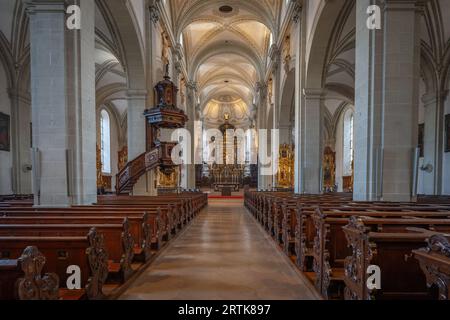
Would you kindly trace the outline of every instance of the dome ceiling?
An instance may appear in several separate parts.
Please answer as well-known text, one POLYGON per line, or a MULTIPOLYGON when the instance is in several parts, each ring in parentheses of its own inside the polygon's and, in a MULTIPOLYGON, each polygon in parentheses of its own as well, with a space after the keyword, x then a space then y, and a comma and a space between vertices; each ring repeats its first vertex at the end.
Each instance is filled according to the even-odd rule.
POLYGON ((251 126, 255 110, 247 105, 247 103, 237 96, 228 95, 228 96, 225 95, 217 99, 211 99, 206 105, 203 111, 204 120, 207 128, 217 128, 224 123, 226 117, 228 118, 230 123, 239 128, 246 129, 251 126))

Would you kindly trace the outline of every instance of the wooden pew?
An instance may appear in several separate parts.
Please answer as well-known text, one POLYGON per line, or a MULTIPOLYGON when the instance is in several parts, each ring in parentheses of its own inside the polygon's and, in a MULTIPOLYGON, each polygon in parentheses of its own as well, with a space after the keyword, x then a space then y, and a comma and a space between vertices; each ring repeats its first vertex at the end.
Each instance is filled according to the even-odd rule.
POLYGON ((42 275, 42 270, 45 266, 46 260, 36 247, 27 247, 23 252, 19 259, 0 260, 0 300, 55 300, 59 299, 59 277, 53 273, 49 273, 42 275))
MULTIPOLYGON (((64 209, 54 208, 17 208, 5 210, 0 209, 0 217, 36 217, 40 216, 49 217, 82 217, 92 218, 111 217, 124 219, 128 217, 132 223, 132 227, 136 230, 140 229, 136 225, 136 219, 142 219, 143 212, 146 216, 146 220, 150 226, 150 230, 152 230, 152 246, 156 249, 162 248, 163 240, 170 240, 169 230, 174 230, 173 221, 170 217, 170 213, 163 214, 163 211, 158 208, 149 210, 149 208, 133 208, 135 209, 119 208, 89 207, 73 207, 64 209)), ((136 231, 137 239, 137 243, 141 243, 142 239, 139 232, 136 231)), ((142 235, 147 235, 143 231, 142 235)))
MULTIPOLYGON (((134 240, 131 234, 129 221, 126 217, 123 223, 115 225, 111 224, 88 225, 62 224, 51 224, 45 225, 41 224, 17 225, 0 225, 0 237, 80 237, 87 234, 91 228, 96 228, 97 231, 101 233, 104 239, 104 245, 108 253, 109 261, 108 271, 111 281, 118 281, 122 283, 126 282, 134 272, 132 265, 134 254, 134 240)), ((64 259, 68 252, 62 248, 59 252, 60 259, 64 259)))
MULTIPOLYGON (((41 212, 37 214, 18 216, 18 215, 6 217, 0 215, 0 225, 54 225, 85 225, 90 228, 95 225, 110 224, 120 225, 124 221, 125 217, 115 216, 81 216, 72 215, 68 216, 58 215, 55 210, 52 215, 46 215, 46 212, 41 212)), ((128 216, 130 231, 134 239, 134 257, 136 261, 145 262, 149 260, 153 255, 152 250, 159 250, 159 245, 162 241, 157 219, 150 219, 149 213, 144 213, 143 217, 135 216, 128 216)))
MULTIPOLYGON (((28 259, 25 266, 27 270, 25 273, 30 272, 38 275, 42 272, 53 272, 58 276, 60 289, 58 294, 61 298, 78 299, 84 298, 94 300, 106 298, 103 289, 108 274, 108 254, 104 246, 104 240, 102 235, 93 227, 86 236, 82 237, 0 237, 0 246, 3 256, 3 261, 9 261, 6 268, 0 269, 0 279, 9 279, 5 286, 10 289, 14 284, 16 279, 18 262, 23 254, 23 248, 30 247, 39 249, 45 259, 37 258, 36 250, 26 251, 27 255, 33 257, 31 267, 28 259), (72 265, 76 265, 80 267, 81 271, 81 283, 83 290, 79 291, 69 291, 65 289, 67 278, 67 268, 72 265), (41 268, 33 269, 36 265, 41 268)), ((8 299, 25 299, 25 300, 46 298, 40 290, 33 291, 27 290, 19 291, 17 296, 12 296, 8 288, 6 292, 8 299)), ((2 283, 1 288, 4 288, 2 283)))
MULTIPOLYGON (((437 233, 425 229, 408 227, 408 221, 402 228, 400 224, 384 227, 377 231, 373 231, 373 226, 369 226, 366 220, 359 217, 353 217, 343 230, 348 240, 348 244, 351 249, 351 253, 345 260, 345 300, 383 300, 406 299, 410 300, 435 299, 435 295, 433 291, 428 290, 426 281, 417 260, 413 258, 412 252, 426 244, 428 238, 437 233), (366 283, 369 276, 366 272, 370 265, 377 265, 381 271, 381 289, 369 289, 366 283)), ((447 224, 443 225, 435 224, 436 228, 450 230, 447 224)))
MULTIPOLYGON (((348 254, 348 249, 338 244, 346 243, 342 228, 352 216, 358 215, 365 216, 365 220, 377 221, 397 219, 403 226, 385 222, 391 232, 395 231, 404 230, 410 225, 422 227, 435 228, 446 230, 450 215, 450 206, 446 202, 433 201, 427 202, 423 200, 419 203, 398 203, 372 202, 356 203, 351 200, 351 195, 299 196, 287 193, 252 192, 246 191, 244 204, 255 217, 268 231, 282 247, 285 252, 290 256, 295 252, 296 263, 302 271, 307 272, 312 266, 318 273, 318 277, 311 276, 322 292, 322 283, 329 281, 325 291, 325 297, 334 286, 328 287, 335 281, 342 287, 344 275, 343 265, 348 254), (330 273, 326 272, 327 266, 330 262, 330 252, 326 246, 320 246, 321 240, 317 233, 314 219, 312 218, 318 205, 320 206, 327 218, 341 219, 342 223, 336 229, 340 239, 324 237, 327 245, 332 246, 331 255, 336 258, 331 260, 334 268, 329 266, 330 273), (423 224, 427 218, 429 222, 423 224), (326 274, 325 278, 320 274, 326 274)), ((321 233, 325 235, 329 230, 321 233)))
MULTIPOLYGON (((316 234, 313 247, 313 268, 315 275, 314 281, 317 288, 325 298, 341 298, 345 275, 344 272, 344 265, 347 257, 352 255, 351 246, 347 246, 347 238, 343 229, 349 222, 349 218, 337 218, 323 214, 319 211, 312 216, 316 227, 316 234)), ((372 232, 395 233, 404 233, 408 227, 413 227, 425 229, 434 229, 438 231, 446 231, 450 230, 450 219, 408 219, 386 218, 375 218, 367 216, 358 217, 359 221, 363 221, 365 227, 372 232)))
POLYGON ((450 300, 450 235, 438 234, 433 234, 427 241, 427 247, 413 251, 415 259, 418 260, 420 266, 425 276, 427 285, 429 288, 433 288, 438 291, 438 300, 450 300))

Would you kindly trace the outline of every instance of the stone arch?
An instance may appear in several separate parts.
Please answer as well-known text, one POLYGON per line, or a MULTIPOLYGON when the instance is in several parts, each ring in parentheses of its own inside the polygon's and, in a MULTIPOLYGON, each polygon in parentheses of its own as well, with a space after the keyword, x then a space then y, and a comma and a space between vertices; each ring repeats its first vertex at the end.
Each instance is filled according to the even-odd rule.
MULTIPOLYGON (((295 107, 295 76, 296 70, 292 68, 287 75, 286 75, 281 95, 281 102, 278 115, 280 132, 280 143, 287 143, 291 140, 291 136, 292 128, 291 130, 292 121, 291 116, 293 107, 295 107)), ((292 140, 291 143, 295 143, 292 140)))
POLYGON ((426 88, 426 94, 435 94, 439 88, 439 78, 433 58, 431 52, 422 44, 421 53, 421 75, 425 84, 426 88))
POLYGON ((146 81, 144 57, 145 57, 144 51, 139 30, 136 29, 136 24, 134 20, 134 16, 127 5, 125 1, 112 1, 98 0, 97 3, 99 8, 106 19, 114 24, 110 27, 112 27, 118 42, 121 60, 123 60, 124 66, 127 76, 127 82, 128 88, 135 90, 145 90, 146 86, 146 81))
POLYGON ((8 86, 11 88, 15 86, 15 79, 14 62, 14 58, 12 57, 8 42, 5 36, 4 36, 3 32, 0 31, 0 64, 1 62, 6 73, 7 83, 8 81, 8 86))
POLYGON ((349 4, 345 1, 333 1, 321 0, 318 9, 317 14, 312 27, 310 45, 307 64, 306 81, 306 88, 310 88, 319 89, 324 88, 325 84, 326 70, 326 61, 330 45, 331 37, 335 28, 335 21, 336 23, 341 13, 349 4))

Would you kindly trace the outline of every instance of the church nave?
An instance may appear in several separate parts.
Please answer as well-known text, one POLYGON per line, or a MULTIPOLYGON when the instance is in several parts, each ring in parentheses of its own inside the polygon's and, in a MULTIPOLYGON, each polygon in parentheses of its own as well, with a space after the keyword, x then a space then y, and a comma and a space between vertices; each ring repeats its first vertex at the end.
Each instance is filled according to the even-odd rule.
POLYGON ((178 238, 177 237, 119 299, 172 300, 303 300, 320 299, 318 295, 306 278, 298 272, 284 255, 279 251, 253 218, 245 209, 241 200, 210 200, 209 205, 178 238))

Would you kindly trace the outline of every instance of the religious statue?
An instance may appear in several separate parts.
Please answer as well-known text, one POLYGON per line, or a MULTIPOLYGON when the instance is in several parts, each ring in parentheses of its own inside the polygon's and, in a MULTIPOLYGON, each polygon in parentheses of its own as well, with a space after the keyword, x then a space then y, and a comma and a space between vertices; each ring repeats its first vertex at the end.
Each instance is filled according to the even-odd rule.
POLYGON ((267 88, 268 92, 267 97, 269 104, 272 105, 273 103, 273 80, 271 77, 268 82, 267 88))
POLYGON ((128 162, 128 150, 127 146, 124 146, 118 153, 118 170, 121 171, 125 166, 128 162))
POLYGON ((286 73, 290 72, 289 71, 290 64, 291 58, 291 42, 290 35, 287 35, 284 41, 282 56, 285 68, 286 73))
POLYGON ((97 178, 97 186, 98 188, 102 188, 103 186, 103 181, 102 168, 101 153, 101 149, 98 144, 96 147, 96 160, 97 178))
POLYGON ((163 31, 162 34, 162 53, 161 57, 163 65, 163 66, 167 66, 170 62, 169 60, 171 44, 170 46, 170 40, 168 35, 167 32, 163 31))
POLYGON ((179 86, 180 94, 180 106, 181 108, 185 107, 186 97, 185 89, 186 83, 186 81, 184 77, 180 79, 180 88, 179 86))

